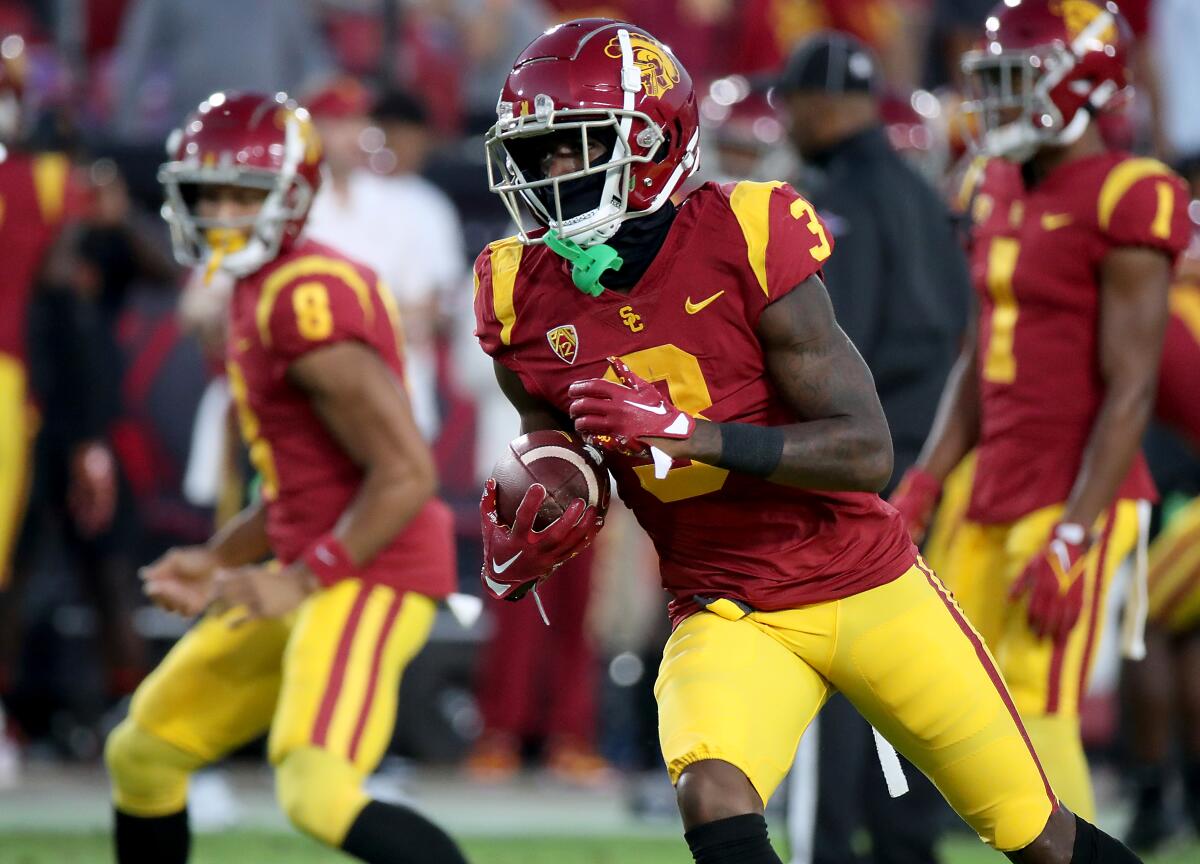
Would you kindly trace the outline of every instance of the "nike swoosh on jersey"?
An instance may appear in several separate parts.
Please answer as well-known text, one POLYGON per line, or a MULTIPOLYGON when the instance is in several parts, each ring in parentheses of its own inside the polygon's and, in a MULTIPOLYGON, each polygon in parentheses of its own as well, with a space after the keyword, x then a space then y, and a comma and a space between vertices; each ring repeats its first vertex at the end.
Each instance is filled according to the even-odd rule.
POLYGON ((698 303, 693 303, 690 299, 690 295, 685 301, 685 310, 688 315, 693 315, 701 311, 721 297, 725 292, 722 290, 698 303))
POLYGON ((650 406, 628 400, 624 400, 626 404, 647 412, 660 415, 665 415, 667 411, 664 404, 661 403, 656 406, 650 406))
POLYGON ((1044 231, 1054 231, 1067 226, 1073 222, 1073 218, 1071 214, 1062 213, 1060 214, 1051 214, 1047 213, 1042 215, 1041 220, 1041 225, 1044 231))
POLYGON ((501 574, 507 570, 521 555, 523 551, 518 551, 514 556, 502 564, 496 563, 493 557, 492 566, 493 571, 497 574, 501 574))

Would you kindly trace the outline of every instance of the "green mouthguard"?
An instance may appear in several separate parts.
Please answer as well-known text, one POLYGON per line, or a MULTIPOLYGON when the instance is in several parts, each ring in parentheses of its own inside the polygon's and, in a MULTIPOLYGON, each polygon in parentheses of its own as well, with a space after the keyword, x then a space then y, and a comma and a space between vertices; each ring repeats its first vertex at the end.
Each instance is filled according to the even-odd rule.
POLYGON ((545 236, 546 244, 558 255, 570 263, 572 280, 576 287, 588 296, 597 297, 605 290, 600 283, 601 276, 608 270, 619 270, 624 263, 616 250, 609 246, 601 244, 585 248, 570 239, 560 237, 556 231, 550 229, 545 236))

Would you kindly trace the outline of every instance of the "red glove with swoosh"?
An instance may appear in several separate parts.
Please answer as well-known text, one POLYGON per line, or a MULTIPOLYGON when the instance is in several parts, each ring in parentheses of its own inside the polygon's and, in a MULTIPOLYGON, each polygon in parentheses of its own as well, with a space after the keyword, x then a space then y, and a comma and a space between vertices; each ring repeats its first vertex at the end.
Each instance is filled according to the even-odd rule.
POLYGON ((1047 545, 1028 565, 1010 591, 1009 602, 1018 602, 1024 595, 1029 594, 1028 621, 1035 634, 1042 638, 1050 637, 1057 642, 1064 641, 1081 616, 1083 602, 1085 566, 1084 559, 1090 546, 1087 531, 1080 524, 1063 524, 1056 526, 1047 545))
POLYGON ((480 578, 491 595, 501 599, 518 600, 546 578, 561 564, 588 546, 603 523, 593 507, 587 507, 582 499, 574 500, 556 521, 541 531, 534 530, 533 525, 539 510, 547 495, 547 490, 540 484, 534 484, 527 491, 516 511, 511 529, 501 524, 496 511, 496 480, 489 477, 481 501, 481 514, 484 560, 480 578))
POLYGON ((695 419, 679 409, 652 384, 638 376, 618 357, 609 357, 608 361, 620 384, 599 377, 573 383, 568 392, 571 402, 569 412, 577 430, 587 440, 609 450, 637 455, 649 449, 646 438, 688 439, 695 430, 695 419))
POLYGON ((889 502, 902 516, 910 536, 914 543, 920 543, 924 538, 942 490, 942 483, 928 471, 914 466, 908 469, 889 498, 889 502))

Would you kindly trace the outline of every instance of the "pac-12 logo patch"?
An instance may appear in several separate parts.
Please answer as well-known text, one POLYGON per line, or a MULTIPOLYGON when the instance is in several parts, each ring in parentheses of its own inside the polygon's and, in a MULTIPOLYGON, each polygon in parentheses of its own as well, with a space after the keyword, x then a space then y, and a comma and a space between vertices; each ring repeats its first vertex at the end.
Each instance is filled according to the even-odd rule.
POLYGON ((573 364, 576 358, 578 346, 578 335, 574 325, 568 324, 554 327, 546 333, 549 344, 556 355, 566 363, 573 364))

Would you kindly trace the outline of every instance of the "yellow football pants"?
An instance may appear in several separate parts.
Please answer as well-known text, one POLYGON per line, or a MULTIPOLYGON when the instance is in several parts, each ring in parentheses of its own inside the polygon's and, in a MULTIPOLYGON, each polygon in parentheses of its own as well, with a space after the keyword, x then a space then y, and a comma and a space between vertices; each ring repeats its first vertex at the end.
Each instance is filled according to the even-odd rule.
POLYGON ((0 590, 6 587, 9 580, 15 546, 23 520, 30 476, 31 444, 33 436, 33 412, 28 402, 24 366, 13 357, 0 353, 0 590))
POLYGON ((1180 633, 1200 626, 1200 498, 1196 498, 1174 517, 1151 546, 1149 573, 1149 619, 1169 632, 1180 633))
POLYGON ((394 727, 399 683, 404 668, 426 641, 436 611, 432 599, 350 579, 313 595, 286 619, 261 620, 234 627, 229 623, 239 612, 204 618, 186 634, 135 693, 128 718, 111 734, 105 750, 116 808, 137 816, 159 816, 180 811, 185 805, 189 773, 269 731, 268 756, 276 770, 277 792, 283 810, 301 830, 336 847, 368 799, 360 784, 382 758, 394 727))
POLYGON ((1003 851, 1024 848, 1041 833, 1056 802, 993 659, 948 592, 931 572, 918 564, 892 583, 840 600, 777 612, 734 612, 729 604, 693 615, 680 624, 666 645, 655 691, 659 706, 661 747, 673 783, 691 763, 707 759, 724 760, 743 770, 765 802, 790 768, 801 734, 834 688, 843 692, 866 718, 935 783, 950 804, 987 843, 1003 851))
POLYGON ((1028 562, 1043 549, 1056 522, 1061 518, 1062 506, 1045 507, 1009 524, 981 524, 966 519, 973 479, 974 457, 970 454, 948 477, 926 547, 964 611, 994 653, 1056 793, 1069 808, 1085 818, 1094 819, 1094 804, 1089 771, 1081 740, 1078 715, 1102 632, 1108 591, 1117 568, 1136 544, 1138 529, 1137 506, 1134 501, 1122 501, 1101 516, 1093 528, 1099 538, 1085 560, 1083 615, 1063 644, 1036 637, 1027 625, 1027 605, 1009 603, 1008 594, 1028 562))

